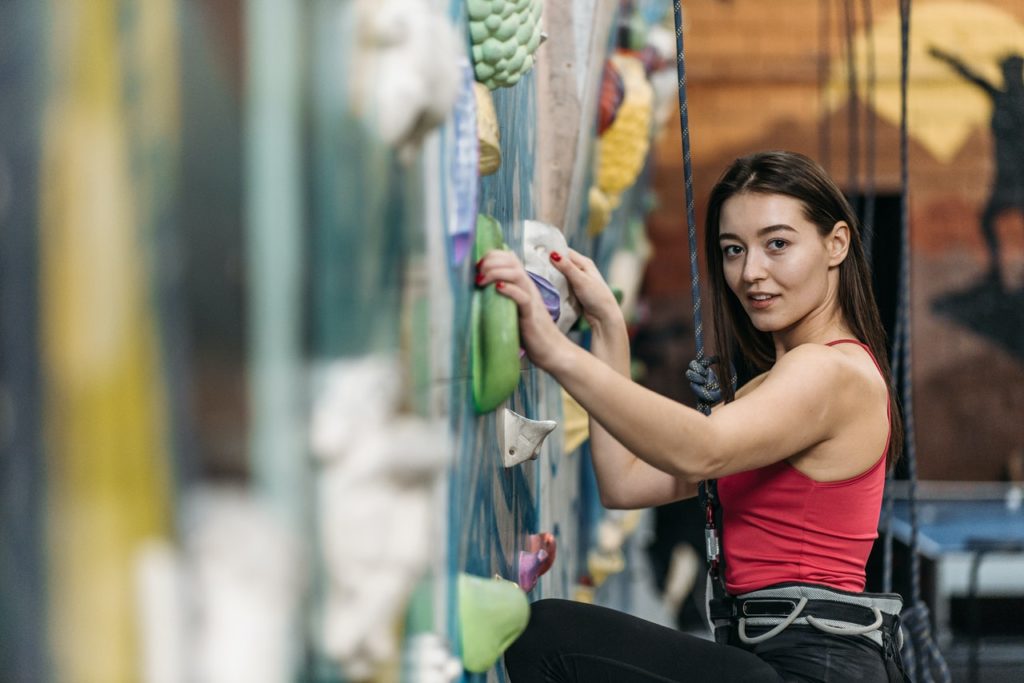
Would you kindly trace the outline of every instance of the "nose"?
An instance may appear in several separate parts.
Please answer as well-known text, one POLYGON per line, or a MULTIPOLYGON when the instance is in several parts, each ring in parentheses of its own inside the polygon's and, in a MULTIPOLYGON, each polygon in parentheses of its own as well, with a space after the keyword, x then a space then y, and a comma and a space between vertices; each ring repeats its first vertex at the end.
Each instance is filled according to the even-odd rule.
POLYGON ((759 281, 765 279, 766 275, 764 259, 758 252, 754 250, 746 251, 742 273, 742 278, 745 283, 754 283, 759 281))

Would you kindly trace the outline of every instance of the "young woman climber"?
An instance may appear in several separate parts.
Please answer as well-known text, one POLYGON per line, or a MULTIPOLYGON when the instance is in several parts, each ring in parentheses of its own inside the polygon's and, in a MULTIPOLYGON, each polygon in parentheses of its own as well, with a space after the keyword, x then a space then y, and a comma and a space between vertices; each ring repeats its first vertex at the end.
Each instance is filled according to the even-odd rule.
POLYGON ((709 416, 647 390, 629 379, 629 346, 625 323, 614 297, 592 262, 574 251, 550 257, 567 278, 593 331, 589 353, 559 332, 520 261, 509 251, 493 251, 478 263, 478 285, 491 284, 517 304, 522 344, 533 363, 553 376, 589 413, 593 462, 603 505, 614 509, 654 506, 696 495, 700 481, 716 480, 721 512, 725 594, 711 604, 716 641, 704 640, 603 607, 551 599, 534 602, 528 629, 504 656, 511 681, 659 682, 672 681, 903 681, 899 652, 899 595, 863 594, 866 562, 876 536, 886 469, 897 457, 902 441, 902 423, 892 388, 884 338, 856 217, 835 183, 809 158, 790 152, 763 152, 735 160, 712 190, 708 204, 705 237, 717 352, 725 369, 737 353, 763 372, 736 391, 725 381, 722 401, 709 416))

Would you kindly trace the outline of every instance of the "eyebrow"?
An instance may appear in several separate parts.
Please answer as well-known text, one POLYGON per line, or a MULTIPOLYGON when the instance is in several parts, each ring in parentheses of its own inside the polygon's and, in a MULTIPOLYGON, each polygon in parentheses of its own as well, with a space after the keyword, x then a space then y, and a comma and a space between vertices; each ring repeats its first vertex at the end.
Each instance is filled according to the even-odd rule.
MULTIPOLYGON (((762 237, 770 233, 783 231, 798 232, 797 230, 790 226, 785 224, 777 224, 758 229, 757 236, 762 237)), ((720 233, 719 240, 730 239, 741 241, 737 235, 730 233, 720 233)))

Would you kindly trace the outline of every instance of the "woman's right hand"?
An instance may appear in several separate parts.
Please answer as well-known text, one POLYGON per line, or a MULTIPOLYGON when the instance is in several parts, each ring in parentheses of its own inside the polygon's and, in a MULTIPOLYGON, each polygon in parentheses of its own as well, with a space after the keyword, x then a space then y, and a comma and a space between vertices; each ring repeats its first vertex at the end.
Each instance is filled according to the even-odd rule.
POLYGON ((476 285, 482 288, 494 282, 497 291, 515 302, 518 310, 520 343, 533 363, 544 370, 550 370, 557 364, 559 359, 573 344, 557 327, 547 309, 539 291, 520 260, 512 251, 496 249, 488 253, 477 265, 476 285))

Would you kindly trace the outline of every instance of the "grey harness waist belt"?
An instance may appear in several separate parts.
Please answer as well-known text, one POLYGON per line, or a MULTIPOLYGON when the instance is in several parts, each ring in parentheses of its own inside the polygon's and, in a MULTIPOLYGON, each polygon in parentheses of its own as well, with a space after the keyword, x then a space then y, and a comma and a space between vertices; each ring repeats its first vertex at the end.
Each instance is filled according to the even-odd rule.
POLYGON ((899 615, 902 609, 902 597, 896 594, 853 593, 810 584, 782 584, 712 602, 710 606, 710 616, 715 629, 737 624, 739 640, 746 644, 756 644, 770 639, 793 624, 808 625, 829 634, 867 637, 884 649, 895 644, 897 653, 902 645, 899 615), (768 627, 768 631, 755 636, 748 635, 747 627, 768 627))

